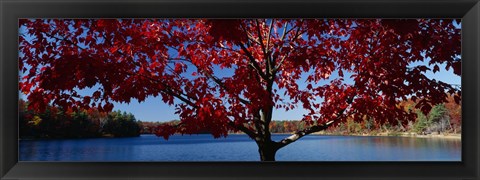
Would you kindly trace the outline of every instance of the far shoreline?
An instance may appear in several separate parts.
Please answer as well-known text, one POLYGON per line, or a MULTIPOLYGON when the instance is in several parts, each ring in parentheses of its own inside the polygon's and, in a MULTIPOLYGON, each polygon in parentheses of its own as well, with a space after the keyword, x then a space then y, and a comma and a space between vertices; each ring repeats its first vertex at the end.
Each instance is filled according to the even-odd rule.
POLYGON ((340 134, 324 133, 315 133, 315 135, 335 136, 349 136, 368 137, 403 137, 422 138, 430 138, 449 139, 461 139, 461 134, 430 134, 424 135, 413 133, 397 133, 393 134, 385 133, 379 133, 374 135, 366 134, 354 134, 344 135, 340 134))
MULTIPOLYGON (((450 139, 461 139, 461 134, 432 134, 422 135, 414 133, 391 133, 393 134, 385 133, 379 133, 374 135, 368 134, 339 134, 331 133, 320 132, 316 133, 313 133, 309 135, 322 136, 346 136, 367 137, 402 137, 423 138, 429 138, 450 139)), ((292 135, 292 133, 270 133, 273 135, 292 135)), ((229 133, 229 135, 234 134, 245 134, 243 133, 229 133)))
MULTIPOLYGON (((318 136, 338 136, 365 137, 405 137, 418 138, 451 139, 456 139, 461 140, 461 134, 433 134, 421 135, 414 133, 397 133, 393 134, 385 133, 379 133, 374 135, 368 134, 340 134, 320 132, 318 133, 314 133, 309 135, 318 136)), ((102 135, 104 136, 94 137, 90 137, 68 138, 33 138, 29 137, 25 138, 19 138, 19 140, 67 140, 86 139, 94 139, 107 138, 111 139, 120 138, 129 138, 127 137, 117 137, 102 135)), ((293 134, 291 133, 270 133, 273 135, 283 135, 288 136, 293 134)), ((230 133, 227 135, 246 135, 243 133, 230 133)), ((199 134, 190 134, 193 135, 198 135, 205 134, 209 135, 206 133, 201 133, 199 134)), ((140 135, 156 135, 154 134, 150 134, 147 133, 143 134, 140 135)), ((133 137, 140 137, 138 136, 130 136, 133 137)), ((181 134, 174 134, 177 135, 183 135, 181 134)), ((185 135, 189 135, 187 134, 182 134, 185 135)))

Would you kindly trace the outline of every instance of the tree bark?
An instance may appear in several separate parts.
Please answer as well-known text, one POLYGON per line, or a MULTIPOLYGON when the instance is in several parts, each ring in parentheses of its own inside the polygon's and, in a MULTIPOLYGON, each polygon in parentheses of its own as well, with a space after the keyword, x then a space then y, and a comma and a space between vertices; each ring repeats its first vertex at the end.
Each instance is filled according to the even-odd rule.
POLYGON ((275 161, 276 152, 280 149, 279 148, 278 143, 271 141, 269 142, 263 143, 257 142, 261 162, 262 161, 275 161))
POLYGON ((296 132, 290 136, 281 140, 279 143, 279 148, 281 148, 287 145, 296 141, 304 136, 308 135, 312 133, 321 131, 327 129, 332 123, 333 125, 333 121, 330 121, 326 123, 321 125, 316 125, 306 129, 299 131, 296 132))

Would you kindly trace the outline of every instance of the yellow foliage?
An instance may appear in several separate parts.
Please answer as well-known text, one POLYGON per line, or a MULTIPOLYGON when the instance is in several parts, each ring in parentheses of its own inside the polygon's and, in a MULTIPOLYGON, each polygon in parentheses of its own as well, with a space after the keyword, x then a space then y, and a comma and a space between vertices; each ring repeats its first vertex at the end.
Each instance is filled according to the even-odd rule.
POLYGON ((33 125, 37 126, 42 120, 39 116, 34 116, 31 121, 27 122, 30 124, 34 124, 33 125))

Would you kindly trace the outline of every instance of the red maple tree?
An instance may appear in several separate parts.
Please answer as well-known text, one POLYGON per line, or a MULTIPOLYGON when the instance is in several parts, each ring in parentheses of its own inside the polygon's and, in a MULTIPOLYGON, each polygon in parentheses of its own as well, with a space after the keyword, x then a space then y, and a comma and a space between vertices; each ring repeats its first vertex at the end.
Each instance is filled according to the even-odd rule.
POLYGON ((160 97, 165 103, 175 106, 181 122, 177 124, 166 124, 159 127, 156 134, 166 139, 175 133, 190 134, 206 130, 216 137, 227 136, 229 131, 242 131, 258 144, 261 161, 274 161, 277 150, 309 134, 323 130, 336 123, 345 121, 349 116, 360 122, 365 115, 371 117, 379 124, 401 121, 406 122, 415 118, 415 113, 406 111, 397 105, 399 101, 410 98, 419 101, 417 107, 427 113, 434 104, 446 102, 448 94, 455 95, 456 102, 460 100, 460 90, 446 83, 424 76, 427 71, 438 72, 442 63, 448 69, 453 68, 454 74, 461 75, 460 46, 460 30, 454 27, 453 20, 423 19, 395 20, 367 19, 249 19, 227 20, 188 19, 21 19, 19 25, 27 30, 19 38, 20 61, 19 69, 25 74, 20 79, 20 90, 28 95, 31 109, 43 110, 49 103, 69 108, 85 108, 94 107, 103 111, 110 111, 113 107, 112 102, 129 102, 133 99, 143 101, 148 97, 160 97), (274 108, 289 110, 302 107, 308 111, 303 118, 307 126, 281 141, 273 141, 269 128, 274 108), (91 95, 82 95, 79 91, 86 88, 97 88, 91 95), (411 65, 423 61, 428 62, 420 65, 411 65))

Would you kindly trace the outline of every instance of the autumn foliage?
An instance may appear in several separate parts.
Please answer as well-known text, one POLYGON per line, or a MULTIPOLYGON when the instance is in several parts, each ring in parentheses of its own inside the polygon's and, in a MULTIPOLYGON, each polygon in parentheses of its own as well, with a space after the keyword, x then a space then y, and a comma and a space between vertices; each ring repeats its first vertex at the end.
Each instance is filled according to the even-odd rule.
POLYGON ((405 111, 403 107, 396 106, 399 101, 409 98, 418 100, 417 108, 427 113, 434 104, 445 103, 449 94, 460 102, 460 90, 444 82, 427 78, 425 72, 451 70, 457 75, 461 75, 460 46, 460 30, 454 27, 453 20, 425 19, 393 20, 369 19, 251 19, 229 20, 189 19, 21 19, 19 25, 27 30, 20 37, 20 70, 24 76, 20 77, 20 91, 28 95, 31 109, 42 110, 50 103, 64 107, 79 108, 95 107, 103 112, 112 110, 114 102, 144 101, 148 97, 159 97, 166 103, 176 107, 181 123, 175 125, 163 124, 156 133, 166 138, 175 133, 190 134, 206 129, 215 137, 227 136, 229 131, 240 131, 246 133, 258 143, 262 160, 274 160, 275 151, 308 134, 323 130, 332 124, 346 121, 348 116, 359 122, 366 114, 380 123, 394 123, 398 120, 404 122, 415 119, 415 112, 405 111), (272 142, 269 129, 274 109, 290 109, 303 108, 308 111, 303 120, 307 126, 290 137, 278 142, 272 142), (83 95, 80 91, 86 88, 94 89, 91 94, 83 95))

